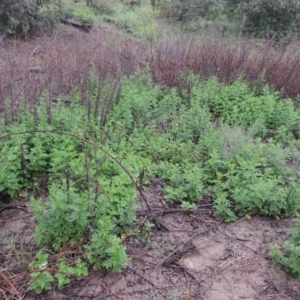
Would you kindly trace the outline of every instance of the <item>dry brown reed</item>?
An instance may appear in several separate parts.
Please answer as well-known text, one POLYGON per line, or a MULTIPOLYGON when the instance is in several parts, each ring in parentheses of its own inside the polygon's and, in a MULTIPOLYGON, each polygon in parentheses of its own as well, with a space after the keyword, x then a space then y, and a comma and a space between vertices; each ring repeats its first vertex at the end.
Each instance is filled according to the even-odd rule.
POLYGON ((140 51, 140 45, 136 44, 120 39, 116 39, 107 31, 94 28, 89 34, 67 27, 64 32, 50 36, 45 35, 33 38, 29 41, 3 40, 0 45, 0 105, 3 106, 6 99, 10 99, 14 107, 18 106, 21 97, 26 103, 35 103, 46 90, 52 98, 70 93, 75 86, 79 87, 84 96, 91 68, 94 68, 98 72, 100 81, 108 77, 115 78, 123 74, 132 74, 140 63, 137 58, 140 51))
POLYGON ((265 80, 271 87, 277 90, 284 90, 286 96, 295 97, 300 93, 300 80, 298 74, 300 70, 300 65, 299 44, 295 41, 291 42, 287 45, 283 46, 272 41, 260 42, 259 46, 255 40, 246 40, 242 41, 234 40, 221 40, 213 36, 205 36, 200 38, 180 37, 171 38, 161 43, 157 48, 154 56, 151 60, 151 68, 153 77, 156 82, 162 82, 170 86, 182 86, 182 75, 191 70, 203 78, 207 78, 211 76, 216 76, 223 82, 230 83, 242 75, 244 79, 254 85, 263 73, 265 80))
POLYGON ((64 31, 50 36, 45 35, 33 38, 29 41, 15 41, 4 39, 0 40, 0 107, 4 107, 5 100, 10 99, 12 107, 17 108, 21 98, 27 103, 35 103, 46 90, 51 97, 69 94, 76 85, 81 91, 85 102, 87 83, 91 69, 96 69, 99 75, 100 82, 108 77, 116 79, 125 74, 132 74, 139 67, 149 66, 155 83, 160 83, 173 87, 185 88, 185 80, 187 73, 191 71, 203 78, 207 78, 214 75, 222 81, 229 83, 242 74, 248 82, 253 83, 264 73, 266 82, 278 91, 284 89, 286 96, 295 97, 300 93, 300 79, 298 75, 300 68, 300 60, 298 43, 294 41, 285 46, 276 46, 270 41, 257 43, 253 40, 221 40, 211 35, 192 37, 185 35, 170 36, 155 46, 142 45, 125 38, 118 38, 114 30, 95 27, 91 32, 87 34, 65 26, 64 31))

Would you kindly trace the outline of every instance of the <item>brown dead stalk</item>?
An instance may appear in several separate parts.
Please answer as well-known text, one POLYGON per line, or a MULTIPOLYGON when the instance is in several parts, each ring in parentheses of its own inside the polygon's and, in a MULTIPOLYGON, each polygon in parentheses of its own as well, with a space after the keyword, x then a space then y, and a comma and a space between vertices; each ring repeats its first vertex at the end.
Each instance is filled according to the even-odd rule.
MULTIPOLYGON (((197 232, 194 234, 189 238, 183 242, 181 243, 170 253, 162 260, 156 265, 156 268, 160 267, 160 266, 172 256, 183 246, 187 244, 193 240, 196 237, 201 234, 203 234, 218 226, 222 221, 218 222, 218 223, 204 231, 198 232, 197 232)), ((246 217, 243 218, 237 221, 231 225, 225 228, 224 230, 220 231, 207 239, 203 241, 199 244, 196 246, 198 247, 203 244, 219 235, 224 233, 226 231, 235 226, 242 221, 246 219, 246 217)))
POLYGON ((22 298, 20 294, 16 288, 11 282, 0 269, 0 275, 9 286, 13 291, 17 298, 17 299, 22 300, 22 298))

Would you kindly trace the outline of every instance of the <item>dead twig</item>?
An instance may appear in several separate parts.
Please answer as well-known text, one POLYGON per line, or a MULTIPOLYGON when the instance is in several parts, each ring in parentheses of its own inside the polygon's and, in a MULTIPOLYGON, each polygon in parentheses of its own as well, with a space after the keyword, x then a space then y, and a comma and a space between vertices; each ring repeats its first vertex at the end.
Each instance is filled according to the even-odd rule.
POLYGON ((3 295, 5 300, 8 300, 8 298, 7 298, 5 293, 1 288, 0 291, 3 295))
POLYGON ((17 209, 21 210, 25 212, 27 212, 26 206, 18 204, 8 204, 10 205, 6 205, 2 207, 0 207, 0 214, 5 210, 13 209, 17 209))
MULTIPOLYGON (((242 246, 252 251, 256 254, 259 252, 255 250, 241 242, 247 242, 251 240, 247 240, 238 238, 234 238, 234 240, 242 246)), ((224 233, 223 234, 230 239, 231 238, 228 234, 224 233)))
POLYGON ((95 285, 99 286, 108 293, 112 295, 118 299, 123 300, 124 300, 124 298, 117 294, 107 287, 105 285, 96 283, 90 280, 86 279, 87 280, 92 284, 95 285))
POLYGON ((208 204, 199 205, 196 210, 192 210, 188 211, 180 208, 176 209, 162 210, 151 210, 150 212, 148 211, 137 211, 136 214, 138 216, 148 216, 154 214, 158 214, 162 216, 167 214, 180 213, 184 212, 185 213, 192 213, 200 209, 204 209, 208 207, 212 207, 215 205, 212 203, 208 204))
POLYGON ((22 298, 20 294, 16 288, 5 275, 0 269, 0 275, 4 280, 12 289, 19 300, 22 300, 22 298))
POLYGON ((200 282, 195 276, 195 275, 190 272, 187 268, 182 265, 181 265, 178 263, 174 263, 177 267, 181 269, 185 272, 191 277, 198 283, 200 283, 200 282))
POLYGON ((160 267, 163 263, 164 263, 170 258, 183 246, 187 244, 192 241, 195 237, 201 234, 203 234, 211 230, 212 229, 217 227, 221 222, 220 220, 220 222, 204 231, 198 232, 197 232, 194 234, 188 239, 181 243, 170 253, 162 260, 156 265, 156 268, 160 267))
POLYGON ((142 278, 153 286, 155 287, 155 284, 150 280, 148 278, 141 274, 136 270, 134 270, 134 273, 138 275, 138 276, 142 278))
MULTIPOLYGON (((197 236, 201 234, 205 233, 218 226, 221 222, 220 220, 220 222, 210 228, 209 229, 202 232, 198 232, 194 234, 188 239, 182 243, 181 243, 166 257, 157 264, 156 267, 157 268, 160 266, 178 251, 180 248, 181 247, 185 245, 191 241, 197 236)), ((197 245, 198 247, 208 241, 223 233, 227 230, 233 227, 242 221, 246 219, 246 217, 244 217, 228 227, 221 231, 215 234, 209 238, 203 241, 199 244, 197 245)))
POLYGON ((257 255, 257 254, 250 257, 246 258, 244 258, 236 260, 220 270, 216 273, 215 273, 208 277, 200 281, 199 283, 203 283, 214 277, 218 275, 220 275, 226 270, 230 267, 240 262, 252 259, 258 256, 257 255))
POLYGON ((214 238, 219 235, 224 233, 226 231, 235 226, 239 223, 248 218, 244 217, 243 218, 237 221, 231 225, 227 227, 223 230, 215 234, 209 238, 203 241, 199 244, 196 246, 198 247, 208 241, 214 238))

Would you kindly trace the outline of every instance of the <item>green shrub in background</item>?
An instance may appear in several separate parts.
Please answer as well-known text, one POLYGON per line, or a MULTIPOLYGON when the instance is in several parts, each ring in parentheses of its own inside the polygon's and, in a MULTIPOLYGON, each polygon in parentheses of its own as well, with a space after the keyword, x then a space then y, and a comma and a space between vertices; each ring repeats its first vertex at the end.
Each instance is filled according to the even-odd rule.
POLYGON ((115 10, 114 12, 113 3, 116 1, 94 0, 90 0, 89 2, 88 0, 88 5, 93 8, 100 12, 101 14, 110 15, 114 14, 115 10))
POLYGON ((286 35, 292 33, 298 33, 300 26, 299 12, 300 6, 300 0, 275 0, 271 1, 265 0, 239 0, 237 6, 237 11, 240 21, 240 29, 243 33, 256 35, 257 36, 265 36, 269 37, 286 35))
POLYGON ((180 0, 174 0, 170 5, 178 20, 186 23, 185 28, 189 30, 196 30, 207 27, 212 27, 221 29, 223 35, 226 30, 234 30, 235 33, 242 34, 252 35, 260 37, 280 37, 289 34, 293 34, 298 32, 300 27, 299 11, 300 5, 300 0, 275 0, 273 1, 263 0, 194 0, 190 1, 180 0))
POLYGON ((190 1, 178 0, 173 0, 172 5, 173 9, 177 12, 179 20, 188 21, 196 18, 200 18, 204 20, 213 20, 220 16, 224 8, 226 1, 220 0, 194 0, 190 1))
POLYGON ((14 36, 27 37, 39 30, 50 30, 54 28, 60 20, 70 16, 72 12, 69 9, 64 2, 33 0, 2 0, 0 3, 0 33, 14 36))
POLYGON ((157 41, 158 37, 162 36, 163 31, 159 29, 159 24, 156 19, 158 16, 158 12, 152 9, 150 5, 145 5, 137 6, 133 9, 128 5, 120 4, 115 6, 115 12, 114 21, 118 27, 122 28, 131 33, 135 36, 144 40, 151 43, 157 41))
POLYGON ((226 0, 193 0, 189 1, 181 0, 175 0, 171 2, 172 11, 176 14, 178 20, 185 23, 185 28, 192 31, 211 26, 221 25, 221 28, 224 21, 224 14, 226 6, 226 0))

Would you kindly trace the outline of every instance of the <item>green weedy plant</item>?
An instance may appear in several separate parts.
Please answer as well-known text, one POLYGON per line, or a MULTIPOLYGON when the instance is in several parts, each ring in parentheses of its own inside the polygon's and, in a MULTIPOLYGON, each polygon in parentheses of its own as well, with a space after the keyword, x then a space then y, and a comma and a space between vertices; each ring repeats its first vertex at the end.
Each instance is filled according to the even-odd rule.
POLYGON ((277 218, 287 216, 294 212, 300 205, 299 196, 300 190, 298 186, 298 177, 286 166, 285 162, 292 154, 281 146, 270 141, 266 144, 261 143, 260 140, 254 140, 249 137, 234 135, 228 136, 226 128, 222 128, 219 137, 219 141, 223 141, 223 149, 210 144, 209 157, 203 167, 205 171, 204 176, 207 182, 211 184, 210 192, 215 200, 216 206, 216 213, 220 218, 224 218, 229 221, 246 214, 254 214, 277 217, 277 218))
POLYGON ((144 244, 148 241, 151 234, 152 230, 155 226, 154 224, 147 220, 143 225, 139 238, 142 243, 144 244))
POLYGON ((125 252, 125 247, 120 243, 120 239, 114 234, 115 230, 115 226, 109 216, 104 216, 97 221, 97 225, 95 229, 92 233, 91 242, 85 246, 86 254, 85 254, 88 261, 93 267, 94 269, 98 269, 102 267, 118 272, 123 268, 129 260, 125 252))
POLYGON ((32 282, 31 280, 30 285, 30 289, 36 290, 34 291, 38 294, 39 294, 46 290, 50 290, 52 287, 52 283, 54 280, 53 276, 51 275, 49 271, 44 270, 47 266, 48 262, 49 254, 44 253, 41 251, 37 253, 36 257, 36 261, 30 263, 29 265, 29 269, 31 270, 35 270, 37 269, 41 271, 31 273, 32 282))
POLYGON ((58 287, 61 287, 71 282, 71 278, 77 278, 84 277, 88 275, 88 269, 85 263, 83 263, 79 258, 76 262, 76 267, 70 267, 63 259, 59 262, 57 270, 52 270, 48 268, 48 264, 49 254, 39 251, 36 255, 35 260, 29 264, 29 269, 31 272, 30 276, 31 280, 29 287, 29 289, 34 290, 37 294, 41 294, 44 290, 51 290, 53 282, 57 281, 58 287))
MULTIPOLYGON (((128 260, 124 247, 121 242, 120 235, 128 231, 128 226, 135 218, 134 211, 136 196, 136 191, 130 179, 123 169, 111 162, 103 152, 86 146, 73 136, 43 132, 17 134, 26 131, 62 131, 96 139, 108 140, 103 134, 99 135, 99 126, 105 124, 101 117, 102 112, 97 105, 98 97, 91 97, 87 107, 79 105, 77 95, 67 107, 62 101, 52 102, 45 97, 41 101, 40 105, 37 109, 32 111, 28 109, 21 110, 16 121, 10 120, 7 125, 1 125, 2 132, 8 135, 0 140, 2 157, 0 162, 1 170, 6 171, 0 175, 0 193, 14 197, 19 190, 44 187, 49 189, 49 194, 44 196, 39 199, 31 198, 31 204, 35 211, 33 218, 36 222, 35 236, 39 246, 58 251, 63 247, 67 247, 79 241, 84 245, 86 252, 83 257, 83 263, 96 268, 107 268, 117 272, 124 267, 128 260)), ((62 285, 68 283, 71 277, 60 273, 54 276, 51 272, 42 270, 33 273, 31 287, 38 293, 49 289, 55 284, 62 285)), ((82 267, 78 265, 73 271, 61 263, 57 267, 64 273, 78 274, 82 267)), ((110 143, 113 149, 122 156, 126 151, 123 147, 119 149, 119 140, 111 139, 110 143)), ((140 165, 136 164, 132 156, 129 160, 133 172, 137 178, 140 165)), ((41 256, 38 260, 49 259, 41 256)), ((91 90, 96 87, 90 85, 91 90)), ((29 267, 41 269, 37 266, 29 267)), ((92 90, 90 95, 95 95, 92 90)))
POLYGON ((266 84, 262 89, 259 94, 254 90, 250 89, 249 85, 244 82, 241 78, 230 85, 224 85, 218 82, 217 78, 212 78, 206 83, 195 84, 193 88, 194 97, 198 98, 200 102, 208 106, 210 111, 214 118, 221 119, 226 124, 233 126, 239 126, 249 131, 256 136, 267 138, 272 137, 279 142, 285 142, 293 138, 293 129, 298 126, 299 118, 299 111, 296 111, 295 105, 291 99, 280 99, 278 92, 272 92, 266 84))
POLYGON ((197 209, 197 207, 195 203, 192 203, 192 204, 188 202, 184 201, 182 201, 181 206, 181 208, 185 211, 190 212, 188 211, 193 211, 197 209))
MULTIPOLYGON (((125 166, 133 178, 142 186, 157 177, 164 188, 165 198, 169 201, 180 204, 183 209, 192 209, 205 195, 213 199, 217 217, 231 221, 246 213, 277 217, 283 217, 292 213, 299 207, 300 191, 297 171, 288 168, 286 161, 294 160, 297 154, 282 145, 293 138, 291 132, 299 129, 299 110, 290 99, 283 99, 266 87, 258 91, 252 90, 240 79, 227 87, 213 78, 201 83, 195 76, 190 76, 190 91, 182 91, 182 98, 176 89, 169 90, 154 86, 148 73, 139 72, 135 75, 123 79, 122 84, 100 80, 95 69, 90 77, 84 105, 80 104, 80 95, 77 89, 67 106, 62 100, 50 101, 45 95, 36 110, 22 109, 19 115, 5 121, 1 126, 2 134, 39 130, 62 131, 67 134, 38 132, 14 135, 0 139, 0 168, 6 172, 0 172, 0 192, 14 196, 22 190, 42 187, 49 189, 49 194, 36 199, 31 199, 36 225, 35 236, 39 246, 56 251, 80 242, 84 250, 81 263, 72 270, 61 261, 55 266, 65 270, 56 275, 40 266, 40 276, 33 275, 32 287, 38 292, 49 289, 55 284, 64 285, 72 276, 62 274, 82 271, 86 265, 96 269, 104 267, 118 272, 126 265, 128 258, 120 237, 129 231, 129 226, 135 218, 134 209, 136 205, 136 188, 121 166, 99 149, 86 144, 75 136, 96 141, 125 166)), ((50 258, 41 255, 37 260, 39 265, 44 265, 50 258)))
MULTIPOLYGON (((184 132, 185 128, 181 128, 183 121, 176 116, 186 113, 187 106, 178 95, 174 88, 168 94, 162 95, 162 92, 156 87, 149 86, 149 79, 145 78, 142 83, 140 79, 134 82, 128 83, 122 90, 123 99, 115 106, 110 118, 115 119, 122 123, 131 138, 133 149, 136 153, 144 158, 148 158, 147 168, 149 172, 148 176, 154 177, 156 176, 164 179, 167 184, 165 190, 165 194, 167 199, 180 202, 185 199, 193 199, 192 201, 200 200, 202 192, 201 169, 197 166, 190 164, 188 160, 184 160, 185 154, 182 153, 191 150, 190 145, 183 142, 178 142, 178 139, 186 139, 184 132)), ((184 121, 190 120, 187 112, 184 116, 184 121)), ((195 117, 196 127, 199 123, 198 119, 202 117, 201 113, 199 118, 195 117)), ((189 111, 194 111, 194 106, 189 111)))
POLYGON ((90 201, 86 192, 79 193, 75 189, 71 182, 69 187, 52 183, 49 189, 49 195, 44 205, 43 206, 42 199, 37 199, 31 198, 30 204, 34 209, 33 219, 38 223, 35 229, 35 237, 40 247, 47 246, 56 250, 60 249, 64 245, 70 242, 74 243, 80 240, 85 232, 86 232, 89 224, 89 221, 95 208, 90 201))
POLYGON ((160 178, 164 179, 166 186, 164 190, 165 194, 165 198, 170 201, 181 202, 186 202, 187 200, 191 202, 198 202, 202 197, 202 191, 203 187, 202 178, 202 171, 201 166, 187 164, 183 164, 180 166, 175 164, 161 163, 158 167, 156 171, 156 175, 160 178))
POLYGON ((22 185, 20 181, 21 174, 20 153, 20 146, 10 145, 7 142, 2 148, 0 154, 1 159, 0 160, 0 165, 1 169, 0 176, 0 193, 4 195, 9 195, 12 199, 20 189, 22 185))
POLYGON ((269 249, 269 255, 273 260, 274 263, 283 267, 289 275, 295 278, 300 278, 300 221, 298 216, 296 222, 296 226, 292 232, 292 236, 290 240, 285 242, 282 250, 276 245, 271 245, 269 249))
POLYGON ((215 200, 218 216, 232 221, 238 216, 248 213, 282 217, 290 214, 300 205, 296 198, 300 191, 296 186, 296 177, 285 165, 285 160, 291 155, 270 139, 266 147, 258 140, 254 140, 250 133, 242 133, 248 129, 257 136, 272 137, 281 142, 293 137, 288 135, 278 136, 279 131, 290 133, 298 121, 298 113, 292 101, 279 99, 279 95, 273 92, 266 86, 258 93, 252 90, 240 79, 229 86, 224 86, 214 78, 205 83, 194 80, 191 97, 188 101, 183 101, 174 90, 163 96, 160 91, 153 96, 150 87, 143 91, 138 82, 128 84, 128 94, 123 93, 123 102, 117 104, 110 117, 120 120, 121 114, 114 117, 114 112, 122 111, 123 121, 131 138, 133 150, 139 155, 149 158, 152 163, 147 165, 148 176, 162 178, 165 185, 164 191, 167 200, 182 203, 197 201, 205 194, 211 195, 215 200), (216 129, 210 121, 222 118, 224 123, 237 126, 242 126, 243 130, 236 128, 231 129, 227 127, 216 129), (131 101, 136 90, 144 101, 139 102, 131 101), (283 104, 288 108, 285 118, 280 110, 283 104))

